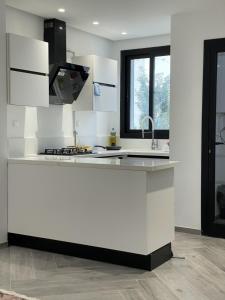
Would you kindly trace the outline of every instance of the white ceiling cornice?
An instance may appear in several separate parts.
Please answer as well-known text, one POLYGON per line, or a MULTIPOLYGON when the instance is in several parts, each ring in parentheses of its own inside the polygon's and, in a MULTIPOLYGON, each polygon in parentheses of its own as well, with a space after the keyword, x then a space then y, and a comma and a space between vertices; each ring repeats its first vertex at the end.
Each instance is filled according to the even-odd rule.
POLYGON ((47 18, 58 18, 66 21, 69 25, 87 32, 112 40, 119 40, 166 34, 170 34, 170 16, 178 13, 187 12, 209 8, 214 8, 216 4, 224 2, 224 0, 6 0, 6 4, 13 7, 42 17, 47 18), (60 13, 56 10, 62 7, 66 9, 66 13, 60 13), (95 26, 91 23, 96 20, 100 22, 99 26, 95 26), (120 34, 124 31, 128 32, 126 36, 120 34))

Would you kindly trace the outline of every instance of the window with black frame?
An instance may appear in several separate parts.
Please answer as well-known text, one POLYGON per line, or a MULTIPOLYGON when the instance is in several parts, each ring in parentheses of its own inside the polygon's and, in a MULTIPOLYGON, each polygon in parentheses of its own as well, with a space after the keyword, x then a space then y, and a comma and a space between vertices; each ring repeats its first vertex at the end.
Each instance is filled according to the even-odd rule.
POLYGON ((155 137, 161 139, 169 139, 169 117, 170 95, 170 46, 159 47, 121 51, 121 130, 120 134, 122 138, 142 138, 142 128, 145 128, 145 138, 151 138, 151 122, 148 120, 142 121, 145 116, 150 116, 153 118, 155 126, 155 137))

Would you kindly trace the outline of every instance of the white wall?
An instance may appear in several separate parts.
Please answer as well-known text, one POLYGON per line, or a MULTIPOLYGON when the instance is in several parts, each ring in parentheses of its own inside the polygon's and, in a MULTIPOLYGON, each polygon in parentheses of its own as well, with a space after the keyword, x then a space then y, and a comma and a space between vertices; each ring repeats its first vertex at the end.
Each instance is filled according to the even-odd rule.
POLYGON ((75 55, 78 56, 94 54, 105 57, 105 56, 111 58, 112 56, 112 48, 113 42, 109 40, 77 29, 67 26, 67 49, 71 49, 75 51, 75 55))
MULTIPOLYGON (((37 109, 29 107, 20 107, 9 105, 7 107, 7 117, 8 143, 9 153, 12 155, 21 155, 24 153, 33 153, 37 151, 38 143, 36 138, 37 126, 37 109)), ((10 7, 6 7, 6 32, 22 35, 33 38, 43 40, 43 18, 30 14, 24 12, 10 7)))
MULTIPOLYGON (((58 107, 52 106, 47 109, 8 106, 8 140, 10 156, 37 153, 45 147, 59 147, 73 144, 72 106, 62 107, 58 107)), ((111 57, 120 60, 120 50, 127 49, 140 48, 166 45, 170 44, 170 39, 169 35, 129 40, 114 42, 67 26, 67 48, 75 52, 76 55, 82 55, 95 54, 100 56, 111 57)), ((120 100, 120 86, 118 83, 118 108, 117 113, 85 112, 80 112, 76 117, 77 131, 80 133, 79 142, 86 144, 104 144, 108 142, 108 136, 112 127, 116 127, 119 136, 120 100), (82 129, 87 128, 86 124, 91 120, 92 124, 94 121, 95 134, 90 135, 88 131, 82 129)), ((6 31, 39 39, 43 39, 43 18, 33 15, 24 12, 13 8, 7 7, 6 22, 6 31)), ((150 147, 150 140, 134 140, 124 139, 119 142, 125 147, 133 147, 146 148, 150 147)), ((118 79, 120 76, 120 68, 118 68, 118 79)), ((72 58, 69 53, 68 59, 72 58)))
POLYGON ((11 7, 7 6, 6 9, 6 31, 8 32, 26 36, 29 37, 38 39, 42 40, 43 38, 43 18, 37 16, 32 14, 29 14, 20 10, 15 9, 11 7))
MULTIPOLYGON (((114 125, 115 121, 114 114, 109 112, 89 112, 80 112, 76 113, 76 131, 78 132, 78 136, 77 143, 82 144, 93 145, 100 144, 104 145, 107 141, 107 137, 109 134, 110 130, 114 125)), ((107 39, 102 38, 97 36, 74 28, 68 27, 67 30, 67 48, 75 51, 75 55, 78 56, 94 54, 105 57, 112 58, 113 54, 112 50, 113 42, 107 39)))
MULTIPOLYGON (((161 46, 170 45, 170 35, 159 35, 161 36, 156 36, 144 38, 132 39, 123 40, 114 42, 113 49, 113 58, 117 60, 118 60, 118 79, 119 77, 118 87, 117 104, 118 110, 116 114, 114 115, 115 119, 117 133, 119 136, 120 130, 120 56, 121 50, 135 49, 140 48, 154 47, 161 46)), ((120 139, 120 143, 123 147, 128 148, 133 148, 131 147, 140 148, 149 148, 150 146, 150 140, 130 139, 120 139)), ((160 141, 162 145, 162 148, 165 141, 164 139, 164 141, 160 141)))
POLYGON ((7 241, 7 146, 6 115, 6 56, 6 51, 5 28, 5 12, 4 1, 0 0, 0 146, 0 205, 0 244, 7 241))
POLYGON ((170 131, 171 149, 171 158, 180 160, 181 164, 177 167, 175 179, 176 193, 176 225, 196 229, 201 229, 201 141, 202 97, 203 67, 203 40, 224 37, 225 37, 225 5, 208 12, 176 15, 172 17, 171 40, 172 53, 171 80, 171 127, 170 131))
MULTIPOLYGON (((175 174, 176 196, 176 225, 196 229, 201 229, 201 128, 203 61, 203 40, 221 37, 225 37, 225 7, 218 7, 213 11, 183 14, 172 16, 171 39, 169 35, 112 42, 84 32, 68 27, 67 36, 68 48, 75 51, 77 55, 95 54, 114 58, 120 61, 120 50, 167 45, 171 43, 171 53, 172 57, 171 64, 171 123, 170 128, 171 158, 181 161, 175 174)), ((67 143, 72 142, 72 110, 70 106, 45 109, 9 107, 8 124, 11 149, 16 149, 17 153, 22 149, 25 153, 36 152, 38 145, 37 140, 48 147, 56 143, 67 143), (19 125, 15 121, 19 118, 19 125), (54 136, 51 141, 49 136, 54 136)), ((43 31, 43 19, 11 8, 7 8, 7 31, 42 39, 43 31)), ((118 113, 114 114, 94 113, 79 113, 78 123, 81 129, 86 124, 102 137, 106 136, 113 125, 119 134, 120 127, 119 122, 120 88, 118 84, 118 113)), ((149 147, 150 141, 121 139, 121 145, 128 147, 149 147)), ((5 90, 3 86, 0 90, 0 105, 2 105, 0 121, 0 130, 4 130, 4 110, 5 90)), ((81 142, 91 141, 92 137, 87 137, 87 131, 82 133, 81 142)), ((4 51, 0 51, 0 64, 4 64, 4 51)), ((0 22, 2 19, 3 10, 0 6, 0 22)), ((0 216, 0 233, 2 227, 1 222, 5 222, 0 216)), ((0 76, 3 76, 4 68, 0 68, 0 76)), ((0 212, 6 209, 4 205, 0 207, 0 212)), ((0 158, 4 157, 4 153, 0 153, 0 158)), ((4 26, 0 26, 0 30, 4 30, 4 26)), ((120 74, 120 69, 118 69, 118 79, 120 74)), ((96 142, 101 143, 101 138, 96 142)), ((4 137, 4 131, 0 135, 4 137)), ((5 204, 1 200, 0 205, 5 204)), ((2 86, 4 81, 0 80, 2 86)), ((5 45, 0 43, 1 47, 5 45)))
MULTIPOLYGON (((73 130, 72 109, 72 105, 60 106, 50 106, 50 108, 45 108, 17 107, 8 105, 8 136, 9 152, 11 156, 37 153, 45 147, 60 147, 73 144, 73 130)), ((107 57, 112 57, 112 41, 81 31, 73 28, 67 27, 67 48, 75 52, 76 55, 81 55, 94 54, 107 57)), ((12 8, 7 7, 6 14, 6 31, 38 39, 43 39, 43 18, 12 8)), ((107 112, 104 116, 100 113, 90 112, 91 118, 95 120, 96 128, 95 136, 98 135, 100 136, 108 134, 108 129, 111 125, 112 121, 111 114, 107 112)), ((80 128, 85 128, 86 122, 85 113, 80 113, 77 118, 80 128)), ((81 138, 81 142, 94 144, 97 143, 97 139, 87 139, 87 131, 81 138)), ((70 53, 67 58, 70 59, 70 53)))

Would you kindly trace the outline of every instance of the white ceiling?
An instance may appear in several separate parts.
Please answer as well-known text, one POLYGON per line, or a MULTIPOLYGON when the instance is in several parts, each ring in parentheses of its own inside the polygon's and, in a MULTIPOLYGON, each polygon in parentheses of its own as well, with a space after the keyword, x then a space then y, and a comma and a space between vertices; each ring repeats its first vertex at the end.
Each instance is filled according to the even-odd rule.
POLYGON ((225 0, 6 0, 7 5, 26 11, 45 18, 58 18, 66 21, 69 25, 94 34, 113 40, 117 40, 163 34, 168 34, 170 31, 170 16, 177 13, 204 9, 207 7, 215 7, 216 3, 221 3, 225 0), (56 10, 61 7, 66 9, 66 13, 60 13, 56 10), (99 26, 95 26, 91 23, 96 20, 100 22, 99 26), (120 35, 123 30, 129 33, 125 36, 120 35))

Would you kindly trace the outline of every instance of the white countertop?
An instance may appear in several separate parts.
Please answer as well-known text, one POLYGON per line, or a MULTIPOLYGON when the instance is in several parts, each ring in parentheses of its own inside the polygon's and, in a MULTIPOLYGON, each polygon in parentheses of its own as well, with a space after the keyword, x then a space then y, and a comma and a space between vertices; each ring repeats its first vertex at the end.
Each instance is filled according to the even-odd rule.
POLYGON ((17 158, 9 158, 8 161, 9 164, 28 164, 51 165, 61 166, 76 167, 90 167, 99 168, 120 169, 124 170, 145 171, 154 171, 166 169, 174 167, 178 163, 175 161, 171 161, 165 158, 156 158, 128 157, 121 159, 114 157, 107 158, 104 156, 128 155, 157 156, 162 156, 167 157, 170 153, 163 151, 156 151, 146 152, 139 150, 122 150, 118 151, 100 151, 96 154, 77 156, 48 156, 42 155, 32 156, 17 158))

